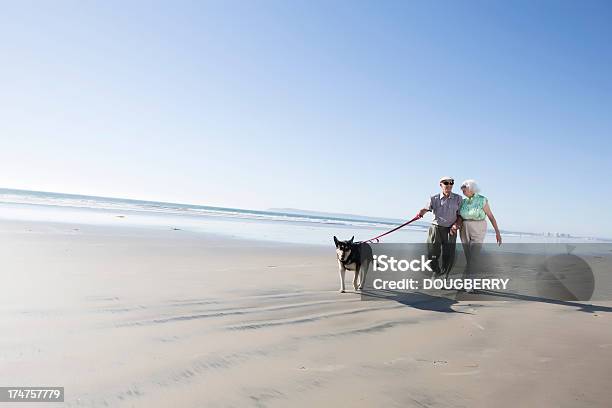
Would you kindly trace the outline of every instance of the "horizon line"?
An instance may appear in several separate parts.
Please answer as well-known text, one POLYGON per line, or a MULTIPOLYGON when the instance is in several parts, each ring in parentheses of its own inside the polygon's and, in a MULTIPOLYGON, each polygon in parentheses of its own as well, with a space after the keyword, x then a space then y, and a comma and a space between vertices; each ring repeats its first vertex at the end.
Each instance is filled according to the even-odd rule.
MULTIPOLYGON (((339 216, 334 218, 338 220, 351 221, 367 221, 365 220, 351 219, 345 217, 360 217, 367 218, 387 224, 392 225, 395 220, 398 224, 403 222, 403 219, 356 214, 338 213, 314 210, 278 207, 279 208, 269 208, 264 210, 213 205, 186 203, 182 203, 170 201, 157 201, 146 199, 141 199, 83 194, 60 192, 37 190, 32 190, 17 188, 10 188, 0 187, 0 191, 10 191, 30 193, 36 193, 55 194, 67 196, 129 201, 134 202, 164 204, 198 207, 203 207, 220 210, 235 210, 254 213, 303 215, 319 218, 324 218, 322 214, 326 214, 330 216, 339 216), (307 212, 320 213, 320 216, 295 213, 297 212, 307 212), (277 210, 288 210, 281 212, 277 210)), ((561 234, 566 236, 559 238, 590 238, 602 240, 609 240, 612 238, 599 237, 591 235, 573 235, 568 233, 554 232, 534 232, 520 231, 502 230, 502 232, 516 234, 522 234, 540 236, 546 236, 546 234, 561 234)), ((429 222, 421 221, 422 224, 430 224, 429 222)))

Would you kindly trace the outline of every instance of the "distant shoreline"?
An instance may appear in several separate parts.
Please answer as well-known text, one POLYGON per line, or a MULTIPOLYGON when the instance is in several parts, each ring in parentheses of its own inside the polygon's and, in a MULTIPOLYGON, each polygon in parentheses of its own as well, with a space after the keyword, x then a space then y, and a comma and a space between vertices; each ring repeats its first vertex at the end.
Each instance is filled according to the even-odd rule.
MULTIPOLYGON (((75 208, 115 210, 132 210, 148 212, 175 214, 206 215, 214 215, 236 217, 249 217, 262 220, 276 220, 300 222, 319 223, 330 225, 336 224, 359 227, 381 229, 398 225, 406 220, 378 217, 287 208, 271 208, 267 210, 259 210, 158 201, 140 200, 123 198, 28 190, 0 188, 0 204, 28 204, 75 208)), ((610 239, 588 236, 575 236, 570 234, 555 232, 549 232, 539 233, 502 230, 502 234, 509 234, 515 236, 594 240, 610 242, 610 239)), ((429 226, 428 222, 421 221, 413 224, 416 228, 425 228, 429 226)))

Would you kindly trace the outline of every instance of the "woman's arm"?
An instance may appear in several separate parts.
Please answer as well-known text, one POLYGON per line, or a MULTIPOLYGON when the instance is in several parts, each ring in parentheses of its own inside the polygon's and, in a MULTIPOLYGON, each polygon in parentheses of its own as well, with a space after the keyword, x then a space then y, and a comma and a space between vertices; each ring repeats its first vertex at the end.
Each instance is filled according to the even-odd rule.
POLYGON ((489 219, 495 231, 496 235, 496 240, 499 246, 502 244, 502 240, 500 232, 495 218, 490 208, 488 200, 483 209, 485 213, 489 219))

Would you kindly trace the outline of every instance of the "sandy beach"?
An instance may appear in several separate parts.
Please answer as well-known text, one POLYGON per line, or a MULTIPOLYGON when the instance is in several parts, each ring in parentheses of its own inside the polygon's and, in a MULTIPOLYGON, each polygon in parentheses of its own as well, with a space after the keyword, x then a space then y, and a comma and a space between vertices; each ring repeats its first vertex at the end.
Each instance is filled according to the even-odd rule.
POLYGON ((414 298, 414 302, 381 301, 366 302, 356 293, 339 294, 335 256, 331 242, 329 247, 240 240, 167 228, 141 228, 4 221, 0 222, 1 283, 0 290, 0 385, 65 386, 66 403, 45 406, 88 407, 181 407, 395 406, 400 407, 606 407, 612 398, 609 380, 612 375, 612 301, 586 305, 574 302, 518 301, 479 302, 414 298))

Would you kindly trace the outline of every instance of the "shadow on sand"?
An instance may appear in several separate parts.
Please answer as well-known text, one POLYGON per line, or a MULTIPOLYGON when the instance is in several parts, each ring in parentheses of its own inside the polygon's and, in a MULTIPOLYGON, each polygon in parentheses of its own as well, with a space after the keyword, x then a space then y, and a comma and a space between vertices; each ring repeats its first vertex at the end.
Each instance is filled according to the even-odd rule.
POLYGON ((372 301, 385 300, 394 301, 417 309, 424 310, 447 313, 454 313, 471 314, 469 313, 455 310, 451 307, 459 302, 452 298, 440 296, 435 296, 417 292, 405 292, 389 290, 383 290, 371 291, 365 290, 361 292, 362 300, 367 301, 372 301))
POLYGON ((506 293, 488 290, 480 290, 476 293, 470 294, 463 292, 449 292, 444 296, 438 296, 417 292, 405 292, 389 290, 382 290, 372 291, 364 290, 361 294, 363 301, 370 301, 386 300, 393 301, 418 309, 447 313, 454 313, 471 314, 471 313, 455 310, 451 307, 457 304, 461 301, 472 301, 476 302, 485 301, 495 301, 508 300, 534 302, 538 302, 558 305, 575 308, 579 311, 588 313, 605 312, 612 312, 612 307, 585 303, 554 299, 511 293, 506 293))
POLYGON ((612 312, 612 307, 562 300, 552 299, 527 295, 500 292, 488 290, 480 290, 473 295, 466 294, 462 294, 458 300, 467 300, 474 301, 483 300, 487 301, 504 300, 515 300, 537 302, 545 303, 577 308, 579 311, 588 313, 603 312, 612 312))

